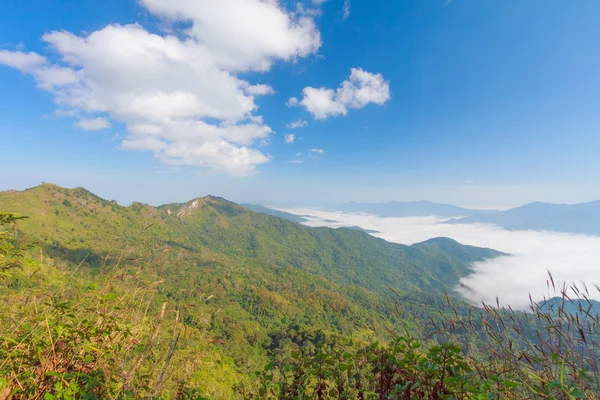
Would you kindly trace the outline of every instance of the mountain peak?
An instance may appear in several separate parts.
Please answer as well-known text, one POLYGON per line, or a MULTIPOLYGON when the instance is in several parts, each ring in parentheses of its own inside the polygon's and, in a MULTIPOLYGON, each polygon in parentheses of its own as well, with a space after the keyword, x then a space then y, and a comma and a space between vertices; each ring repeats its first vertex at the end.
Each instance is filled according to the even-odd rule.
POLYGON ((245 212, 245 209, 237 204, 218 196, 208 195, 207 196, 195 198, 185 203, 180 203, 166 204, 158 207, 158 209, 166 210, 167 214, 176 216, 180 218, 190 216, 195 213, 206 208, 210 208, 219 213, 229 215, 245 212))

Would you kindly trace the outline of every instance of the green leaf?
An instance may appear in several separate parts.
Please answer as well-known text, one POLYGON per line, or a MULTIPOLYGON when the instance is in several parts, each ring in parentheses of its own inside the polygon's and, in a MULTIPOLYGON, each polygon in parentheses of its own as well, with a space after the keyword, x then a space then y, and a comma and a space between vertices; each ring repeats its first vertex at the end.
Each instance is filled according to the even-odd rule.
POLYGON ((580 389, 576 388, 571 391, 570 396, 574 397, 575 398, 584 398, 586 397, 584 392, 580 389))

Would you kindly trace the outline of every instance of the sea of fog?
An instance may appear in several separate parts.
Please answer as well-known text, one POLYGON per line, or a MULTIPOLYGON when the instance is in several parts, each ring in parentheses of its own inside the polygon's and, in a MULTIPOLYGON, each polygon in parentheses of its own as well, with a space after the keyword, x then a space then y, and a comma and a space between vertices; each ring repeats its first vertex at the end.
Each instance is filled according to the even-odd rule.
POLYGON ((472 264, 473 273, 462 279, 461 285, 455 289, 474 304, 495 303, 497 297, 501 304, 509 304, 515 308, 526 309, 529 304, 529 294, 537 301, 556 295, 554 291, 548 288, 548 271, 552 272, 555 282, 576 283, 579 288, 583 284, 588 286, 590 297, 600 301, 600 294, 593 284, 600 283, 600 237, 565 233, 534 231, 509 231, 492 225, 482 224, 442 224, 449 218, 429 217, 386 218, 365 214, 334 212, 311 209, 279 209, 294 214, 306 216, 309 220, 305 225, 337 228, 345 226, 358 226, 364 229, 376 231, 373 235, 389 241, 408 245, 436 237, 449 237, 463 244, 495 249, 511 255, 472 264))

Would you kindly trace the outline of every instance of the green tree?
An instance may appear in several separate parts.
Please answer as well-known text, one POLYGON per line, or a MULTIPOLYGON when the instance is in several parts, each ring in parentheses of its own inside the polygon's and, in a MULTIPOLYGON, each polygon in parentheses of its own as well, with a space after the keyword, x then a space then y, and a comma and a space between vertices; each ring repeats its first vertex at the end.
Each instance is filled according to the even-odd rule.
POLYGON ((16 232, 14 225, 17 221, 27 218, 27 217, 12 213, 0 212, 0 277, 8 275, 10 270, 20 267, 23 262, 23 253, 24 249, 19 244, 16 236, 16 232))

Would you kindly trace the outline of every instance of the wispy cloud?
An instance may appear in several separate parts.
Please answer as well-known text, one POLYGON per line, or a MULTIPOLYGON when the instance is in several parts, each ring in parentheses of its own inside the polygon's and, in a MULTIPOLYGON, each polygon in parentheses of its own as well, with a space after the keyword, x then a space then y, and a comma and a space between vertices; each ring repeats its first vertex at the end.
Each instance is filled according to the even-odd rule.
POLYGON ((309 153, 310 152, 314 154, 319 154, 321 155, 325 153, 323 149, 313 148, 314 149, 309 149, 309 153))
POLYGON ((110 127, 110 122, 106 118, 98 117, 99 118, 87 119, 82 119, 73 124, 86 131, 93 131, 107 129, 110 127))
POLYGON ((305 161, 301 160, 292 160, 290 161, 289 162, 289 163, 294 164, 301 164, 305 161))
POLYGON ((350 0, 344 0, 343 9, 343 19, 345 20, 349 17, 350 13, 350 0))
POLYGON ((295 141, 295 135, 293 134, 286 134, 284 138, 286 144, 293 144, 295 141))
POLYGON ((286 127, 290 129, 296 129, 301 128, 307 126, 308 122, 304 120, 300 119, 297 120, 292 122, 288 124, 286 124, 286 127))

